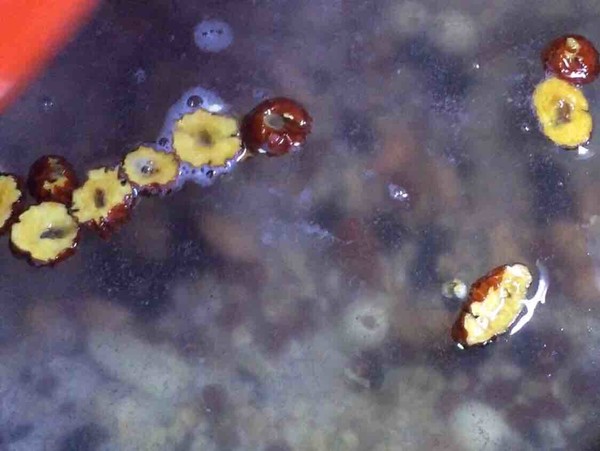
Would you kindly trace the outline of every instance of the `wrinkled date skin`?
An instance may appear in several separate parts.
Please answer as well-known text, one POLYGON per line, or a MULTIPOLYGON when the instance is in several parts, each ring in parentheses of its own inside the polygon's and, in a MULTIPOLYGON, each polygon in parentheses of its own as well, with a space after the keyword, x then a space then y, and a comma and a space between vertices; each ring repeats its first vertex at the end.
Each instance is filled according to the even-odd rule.
POLYGON ((452 329, 452 338, 462 347, 467 347, 486 344, 508 331, 522 311, 525 305, 527 291, 532 281, 531 273, 525 265, 517 263, 510 265, 504 265, 496 268, 474 282, 469 292, 468 299, 464 302, 459 315, 452 329))
POLYGON ((120 226, 126 223, 131 218, 131 211, 134 205, 135 197, 133 196, 129 196, 124 199, 122 203, 112 208, 107 216, 98 221, 89 221, 84 223, 85 226, 95 231, 103 240, 108 240, 118 228, 120 226))
POLYGON ((566 81, 576 84, 586 84, 595 80, 600 72, 600 66, 599 55, 593 44, 587 39, 580 35, 565 35, 554 40, 546 47, 542 54, 542 60, 547 71, 566 81))
POLYGON ((300 104, 293 100, 281 97, 266 100, 254 108, 244 119, 242 125, 242 138, 247 149, 253 153, 265 153, 270 156, 280 156, 289 153, 293 148, 301 146, 305 141, 307 136, 311 131, 312 119, 308 113, 300 104))
POLYGON ((463 305, 460 316, 453 326, 451 332, 452 337, 455 342, 463 344, 466 344, 468 334, 464 327, 464 314, 469 311, 470 304, 476 302, 483 302, 487 296, 490 290, 496 288, 500 285, 505 268, 502 266, 499 267, 495 268, 475 281, 470 288, 467 300, 463 305))
POLYGON ((53 201, 69 205, 71 202, 73 191, 78 187, 78 179, 72 166, 64 157, 53 155, 48 155, 40 158, 33 163, 29 172, 27 184, 30 193, 38 202, 53 201))

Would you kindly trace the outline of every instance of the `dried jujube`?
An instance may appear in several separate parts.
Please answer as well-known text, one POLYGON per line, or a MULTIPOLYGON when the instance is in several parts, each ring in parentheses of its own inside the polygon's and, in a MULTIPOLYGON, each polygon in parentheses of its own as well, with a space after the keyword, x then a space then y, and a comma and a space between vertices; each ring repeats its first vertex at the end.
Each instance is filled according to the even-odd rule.
POLYGON ((533 93, 533 105, 543 133, 556 144, 567 149, 573 149, 588 142, 592 133, 593 123, 589 108, 588 102, 581 90, 565 81, 552 77, 538 84, 533 93))
POLYGON ((291 99, 281 97, 266 100, 261 103, 245 116, 242 126, 242 136, 245 147, 252 153, 265 153, 270 156, 280 156, 288 153, 293 149, 302 145, 311 131, 312 119, 303 106, 291 99))
POLYGON ((496 268, 474 282, 471 286, 468 297, 462 306, 461 311, 452 329, 452 338, 460 345, 465 347, 486 344, 496 337, 508 331, 511 326, 524 309, 527 291, 532 282, 532 276, 528 268, 520 263, 512 265, 504 265, 496 268))
POLYGON ((39 202, 52 201, 69 205, 71 201, 73 192, 76 188, 78 184, 77 176, 71 164, 64 157, 53 155, 48 155, 40 158, 33 163, 29 172, 27 183, 30 194, 39 202))
POLYGON ((163 194, 169 191, 175 184, 179 175, 179 159, 175 154, 158 151, 148 146, 140 146, 135 150, 126 155, 122 164, 122 170, 127 179, 138 192, 144 194, 163 194))
POLYGON ((542 54, 542 60, 547 71, 560 78, 574 84, 584 84, 589 83, 596 79, 600 71, 600 66, 599 55, 593 44, 583 36, 573 34, 560 37, 552 41, 544 50, 542 54))
POLYGON ((86 183, 73 192, 73 199, 71 211, 73 215, 80 223, 97 231, 102 237, 107 238, 116 227, 128 219, 135 195, 134 191, 130 183, 121 177, 117 168, 108 168, 105 167, 88 171, 86 183))
POLYGON ((238 122, 232 117, 212 113, 202 109, 198 109, 194 112, 185 115, 175 123, 173 134, 173 143, 172 147, 181 160, 199 168, 204 165, 217 166, 223 166, 228 161, 233 159, 241 150, 241 140, 238 135, 239 131, 238 122))
POLYGON ((23 192, 19 180, 15 175, 0 173, 0 234, 6 232, 10 227, 18 215, 22 211, 23 201, 23 192))
POLYGON ((79 236, 79 225, 69 213, 65 204, 54 202, 44 202, 38 205, 31 206, 19 216, 18 220, 11 229, 10 240, 11 248, 15 254, 26 257, 32 265, 39 266, 51 265, 65 259, 73 254, 77 245, 79 236))
MULTIPOLYGON (((81 226, 92 228, 104 238, 108 238, 115 228, 128 219, 137 194, 164 194, 178 187, 183 174, 203 174, 209 179, 228 168, 230 163, 242 160, 249 152, 281 155, 302 144, 310 131, 312 119, 301 105, 289 99, 277 98, 261 103, 245 118, 246 134, 244 143, 241 137, 239 122, 233 117, 199 108, 181 116, 173 123, 171 145, 166 137, 159 139, 159 145, 174 152, 161 151, 150 146, 141 146, 126 155, 119 167, 104 167, 89 171, 84 184, 80 186, 73 168, 63 156, 47 155, 35 160, 28 173, 27 188, 39 203, 23 212, 23 190, 16 176, 0 173, 0 234, 12 226, 10 245, 15 254, 27 257, 34 265, 50 265, 72 255, 77 244, 81 226)), ((188 98, 187 108, 196 108, 205 103, 198 95, 188 98)), ((168 123, 174 121, 170 112, 168 123)))

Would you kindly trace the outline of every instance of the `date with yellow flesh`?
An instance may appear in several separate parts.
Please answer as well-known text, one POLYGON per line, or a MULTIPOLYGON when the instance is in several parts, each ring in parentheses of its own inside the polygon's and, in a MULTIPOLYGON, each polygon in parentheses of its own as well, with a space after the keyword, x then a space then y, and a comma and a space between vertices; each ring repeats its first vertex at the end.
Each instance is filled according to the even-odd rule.
POLYGON ((95 230, 104 238, 108 238, 117 226, 125 222, 128 218, 135 194, 131 184, 120 175, 118 168, 108 168, 104 167, 89 171, 85 183, 73 192, 73 196, 71 212, 78 222, 95 230))
POLYGON ((574 149, 588 142, 591 136, 593 125, 592 117, 589 111, 588 101, 581 90, 566 81, 557 78, 551 77, 537 85, 533 94, 533 104, 542 132, 557 145, 569 149, 574 149))
POLYGON ((176 183, 179 173, 179 160, 175 154, 171 153, 161 152, 147 146, 140 146, 135 150, 126 155, 123 161, 122 170, 129 181, 138 191, 148 194, 161 194, 168 191, 171 186, 176 183))
POLYGON ((17 177, 11 174, 0 174, 0 234, 4 233, 10 226, 21 209, 23 198, 23 193, 20 187, 17 177))
POLYGON ((66 259, 74 253, 79 237, 79 225, 69 213, 65 205, 57 202, 42 202, 41 204, 32 206, 19 216, 17 221, 11 229, 10 242, 13 252, 28 259, 31 264, 38 266, 50 265, 66 259))
POLYGON ((497 267, 484 276, 475 281, 470 288, 469 294, 452 329, 452 338, 461 346, 485 345, 497 336, 507 332, 524 308, 527 291, 532 282, 532 274, 524 264, 514 264, 497 267))
POLYGON ((174 126, 173 139, 173 148, 182 161, 186 162, 197 168, 206 165, 215 166, 221 166, 241 151, 242 144, 239 136, 239 124, 233 117, 211 113, 205 110, 200 109, 192 113, 184 115, 174 126))

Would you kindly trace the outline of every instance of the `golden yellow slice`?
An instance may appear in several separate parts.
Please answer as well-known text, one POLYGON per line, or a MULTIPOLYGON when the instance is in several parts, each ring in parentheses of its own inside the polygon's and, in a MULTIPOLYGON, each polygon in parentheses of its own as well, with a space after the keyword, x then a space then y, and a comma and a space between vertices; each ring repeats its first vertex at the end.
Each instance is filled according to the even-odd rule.
POLYGON ((144 146, 140 146, 139 148, 127 154, 123 162, 123 172, 132 184, 141 190, 153 192, 167 189, 171 184, 175 182, 179 174, 179 162, 177 156, 171 153, 160 152, 150 147, 144 146))
POLYGON ((54 263, 73 254, 78 240, 79 226, 75 220, 69 213, 65 204, 54 202, 44 202, 38 205, 32 206, 19 216, 18 220, 12 228, 10 238, 12 247, 15 252, 27 256, 31 262, 37 265, 45 265, 54 263))
POLYGON ((211 113, 205 110, 200 109, 192 113, 183 116, 175 125, 173 135, 173 148, 181 160, 189 163, 194 166, 199 167, 204 165, 221 166, 234 157, 241 149, 241 140, 239 136, 239 126, 237 121, 231 117, 211 113))
POLYGON ((528 268, 521 264, 499 266, 473 283, 469 292, 469 296, 452 330, 452 336, 460 345, 469 346, 486 343, 497 336, 506 332, 524 308, 527 291, 532 282, 532 276, 528 268))
POLYGON ((15 176, 8 174, 0 174, 0 233, 5 231, 12 221, 11 220, 15 214, 22 199, 22 192, 19 187, 15 176))
POLYGON ((127 217, 134 195, 133 189, 130 183, 120 177, 118 169, 100 168, 88 172, 86 182, 73 192, 72 213, 79 222, 96 228, 100 232, 108 232, 112 226, 124 221, 127 217))
POLYGON ((592 116, 589 112, 588 102, 581 90, 567 82, 557 78, 552 77, 538 84, 534 91, 533 98, 534 107, 543 133, 551 140, 558 145, 567 148, 575 148, 586 143, 590 138, 593 126, 592 116))

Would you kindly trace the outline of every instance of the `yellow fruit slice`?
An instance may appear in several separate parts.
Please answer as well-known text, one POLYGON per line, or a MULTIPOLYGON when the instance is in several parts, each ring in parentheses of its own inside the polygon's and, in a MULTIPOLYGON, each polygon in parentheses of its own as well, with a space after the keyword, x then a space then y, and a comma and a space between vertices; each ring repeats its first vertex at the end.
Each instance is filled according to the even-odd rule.
POLYGON ((165 188, 176 180, 179 174, 179 162, 177 157, 173 154, 158 151, 150 147, 145 146, 141 146, 134 151, 127 154, 123 162, 123 170, 129 181, 138 188, 146 190, 160 189, 165 188))
POLYGON ((227 116, 214 114, 204 110, 200 109, 192 113, 183 116, 175 125, 173 135, 173 148, 181 160, 189 163, 194 166, 199 167, 204 165, 221 166, 234 157, 241 149, 241 140, 238 136, 239 126, 235 119, 227 116))
POLYGON ((117 211, 119 218, 113 218, 118 219, 123 216, 121 210, 126 210, 129 206, 134 193, 131 185, 125 180, 120 177, 118 169, 100 168, 88 172, 86 182, 79 188, 73 192, 72 212, 76 219, 81 223, 90 223, 96 227, 103 228, 111 223, 113 214, 117 211))
POLYGON ((2 174, 0 177, 0 233, 5 230, 6 226, 8 225, 15 212, 15 207, 22 198, 22 193, 18 185, 16 177, 6 174, 2 174))
POLYGON ((496 268, 473 283, 469 292, 469 296, 453 328, 453 337, 458 343, 468 346, 485 344, 497 336, 506 332, 516 319, 523 309, 527 291, 532 282, 532 275, 528 268, 520 263, 496 268))
POLYGON ((10 240, 14 250, 29 257, 32 262, 39 265, 51 264, 72 254, 76 246, 78 237, 79 227, 77 223, 69 213, 65 205, 57 202, 45 202, 31 207, 21 214, 11 230, 10 240))
POLYGON ((533 103, 542 131, 548 138, 561 147, 570 148, 575 148, 586 143, 590 138, 593 126, 592 117, 589 112, 588 102, 581 90, 565 81, 552 77, 538 84, 534 91, 533 98, 533 103))

